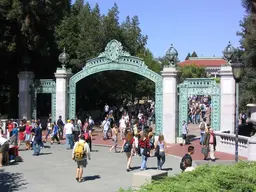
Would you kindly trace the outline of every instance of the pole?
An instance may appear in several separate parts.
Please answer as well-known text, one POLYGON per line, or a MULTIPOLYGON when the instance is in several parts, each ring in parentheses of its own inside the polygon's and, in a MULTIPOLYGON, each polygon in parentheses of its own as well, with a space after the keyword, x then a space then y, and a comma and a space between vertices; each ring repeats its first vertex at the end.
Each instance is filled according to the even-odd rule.
POLYGON ((235 162, 238 162, 238 134, 239 118, 239 110, 238 112, 239 106, 239 84, 240 83, 236 82, 236 104, 235 119, 235 135, 236 133, 235 142, 235 162))

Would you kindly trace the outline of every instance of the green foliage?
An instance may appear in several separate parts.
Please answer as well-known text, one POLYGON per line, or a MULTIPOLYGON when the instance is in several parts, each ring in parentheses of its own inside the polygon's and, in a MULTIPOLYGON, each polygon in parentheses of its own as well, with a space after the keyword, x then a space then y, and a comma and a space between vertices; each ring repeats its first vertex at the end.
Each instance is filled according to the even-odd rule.
POLYGON ((218 77, 213 79, 217 82, 215 83, 218 83, 219 84, 221 79, 218 77))
POLYGON ((179 66, 180 76, 180 81, 182 82, 187 78, 201 78, 206 77, 206 73, 205 68, 197 66, 198 65, 193 64, 191 65, 187 65, 180 67, 179 66))
POLYGON ((190 172, 186 172, 174 177, 168 177, 161 180, 156 181, 152 183, 142 187, 138 192, 196 192, 232 192, 251 192, 256 191, 256 179, 255 175, 256 169, 256 163, 241 162, 234 165, 215 165, 211 166, 209 165, 205 165, 197 167, 194 171, 190 172))
MULTIPOLYGON (((84 6, 82 0, 77 0, 71 8, 70 14, 64 18, 60 25, 56 29, 56 38, 59 49, 63 49, 64 46, 71 57, 70 66, 73 70, 73 72, 77 72, 85 65, 87 60, 98 56, 100 52, 102 52, 109 41, 115 39, 121 42, 125 50, 131 54, 140 57, 144 60, 146 65, 155 72, 160 72, 161 67, 155 59, 150 51, 145 48, 147 41, 147 36, 143 35, 139 26, 139 20, 137 16, 131 17, 127 16, 125 22, 119 23, 119 12, 118 7, 116 4, 110 9, 106 15, 101 15, 98 3, 93 9, 87 2, 84 6)), ((125 100, 131 100, 135 97, 140 97, 147 96, 154 97, 154 89, 155 85, 152 81, 132 73, 120 71, 109 71, 107 72, 95 74, 78 83, 77 95, 79 95, 77 102, 77 108, 82 108, 91 109, 97 107, 102 107, 106 102, 110 104, 120 104, 125 100)))

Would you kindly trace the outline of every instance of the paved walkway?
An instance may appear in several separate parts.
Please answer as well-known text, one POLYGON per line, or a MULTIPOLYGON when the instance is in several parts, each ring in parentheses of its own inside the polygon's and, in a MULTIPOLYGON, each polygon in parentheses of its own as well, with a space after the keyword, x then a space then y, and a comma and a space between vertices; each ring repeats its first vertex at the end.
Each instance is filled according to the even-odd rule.
MULTIPOLYGON (((24 160, 24 162, 11 166, 0 168, 0 192, 11 192, 15 191, 24 192, 54 192, 58 191, 63 192, 77 191, 98 192, 116 192, 121 187, 127 189, 131 186, 133 172, 139 171, 140 161, 141 161, 140 157, 134 157, 132 161, 132 166, 136 169, 131 172, 126 172, 125 162, 126 162, 125 154, 121 153, 110 153, 108 147, 93 146, 92 158, 84 172, 84 176, 85 182, 81 183, 77 183, 75 179, 76 164, 71 158, 71 151, 64 148, 66 148, 63 144, 59 145, 56 144, 42 150, 42 155, 38 156, 32 156, 32 151, 21 151, 20 154, 24 160)), ((168 175, 172 175, 180 173, 179 164, 181 159, 169 156, 168 155, 164 167, 168 170, 172 169, 168 175)), ((148 159, 148 168, 156 168, 156 158, 153 157, 148 159)))
MULTIPOLYGON (((181 146, 178 144, 168 144, 168 146, 167 153, 174 156, 183 157, 187 152, 188 146, 190 145, 181 146)), ((98 131, 93 133, 93 143, 98 145, 105 146, 110 146, 112 145, 112 141, 111 139, 103 141, 105 140, 101 139, 103 138, 103 133, 98 131)), ((198 139, 195 140, 190 144, 195 147, 195 152, 193 155, 193 160, 201 160, 203 159, 203 155, 201 153, 201 146, 198 139)), ((235 158, 235 156, 233 155, 217 151, 216 153, 215 151, 215 155, 217 159, 218 160, 234 160, 235 158)), ((122 141, 119 140, 118 142, 118 146, 121 147, 122 145, 122 141)), ((241 157, 239 158, 244 160, 247 158, 241 157)))

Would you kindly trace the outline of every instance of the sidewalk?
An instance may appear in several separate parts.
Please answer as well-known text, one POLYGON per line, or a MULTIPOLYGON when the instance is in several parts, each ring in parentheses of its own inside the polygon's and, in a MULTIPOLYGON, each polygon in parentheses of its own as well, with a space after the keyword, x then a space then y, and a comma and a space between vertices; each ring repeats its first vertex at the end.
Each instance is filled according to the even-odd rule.
MULTIPOLYGON (((188 146, 190 145, 182 146, 178 145, 180 144, 168 144, 167 147, 167 153, 170 155, 178 156, 179 157, 183 157, 187 152, 188 146)), ((93 140, 92 142, 94 145, 105 146, 111 147, 113 143, 111 139, 107 140, 103 140, 103 132, 100 132, 96 131, 94 132, 93 133, 93 140)), ((192 141, 191 145, 195 147, 195 152, 193 155, 193 160, 203 160, 203 156, 201 153, 201 144, 200 146, 199 140, 195 140, 193 141, 192 141)), ((233 155, 216 151, 215 154, 217 161, 220 160, 234 160, 235 158, 235 156, 233 155)), ((118 147, 121 147, 122 145, 122 140, 121 142, 119 138, 118 143, 118 147)), ((242 157, 239 158, 246 161, 246 158, 242 157)))

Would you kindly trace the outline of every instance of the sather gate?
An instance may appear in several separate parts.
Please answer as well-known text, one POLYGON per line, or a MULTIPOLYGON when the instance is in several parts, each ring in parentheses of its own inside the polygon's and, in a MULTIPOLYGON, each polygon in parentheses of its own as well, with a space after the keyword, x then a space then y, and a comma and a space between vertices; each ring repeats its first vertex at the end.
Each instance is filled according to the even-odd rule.
POLYGON ((162 89, 163 83, 163 79, 161 75, 149 69, 142 59, 132 56, 127 52, 123 50, 121 43, 116 40, 111 40, 107 45, 104 52, 97 57, 86 62, 85 67, 80 71, 71 77, 69 81, 69 93, 68 91, 69 97, 69 118, 75 118, 76 112, 76 86, 77 82, 87 77, 87 76, 106 71, 115 70, 131 72, 145 77, 151 80, 155 83, 155 105, 156 127, 156 132, 158 133, 162 132, 162 119, 163 93, 162 89))
POLYGON ((210 95, 211 97, 211 127, 215 130, 220 130, 220 88, 219 86, 214 79, 206 78, 186 78, 184 82, 178 85, 179 93, 179 135, 181 135, 182 129, 182 122, 183 120, 187 121, 188 117, 188 97, 192 95, 210 95))
MULTIPOLYGON (((51 107, 52 120, 56 120, 61 115, 65 121, 68 118, 75 118, 76 114, 76 83, 90 75, 105 71, 116 70, 131 72, 145 77, 151 80, 155 83, 155 99, 156 135, 163 133, 168 143, 175 143, 176 139, 181 133, 181 124, 183 120, 187 120, 188 111, 188 95, 211 95, 212 106, 211 123, 211 127, 216 130, 225 130, 234 128, 234 120, 233 116, 235 107, 234 96, 234 90, 235 84, 232 74, 232 70, 230 66, 223 66, 220 70, 221 81, 220 85, 216 84, 215 80, 211 79, 187 79, 181 84, 177 86, 177 81, 178 71, 175 64, 171 64, 163 67, 161 74, 156 73, 149 69, 142 59, 132 56, 127 52, 123 50, 121 43, 116 40, 112 40, 107 45, 104 51, 97 57, 86 62, 82 70, 73 75, 71 69, 67 69, 64 65, 56 70, 55 79, 47 79, 35 80, 33 71, 23 71, 18 74, 19 80, 19 118, 25 117, 29 119, 33 118, 37 118, 36 110, 37 98, 38 93, 52 94, 51 107)), ((170 54, 173 47, 168 50, 170 54)), ((65 52, 61 54, 66 55, 65 52)))

